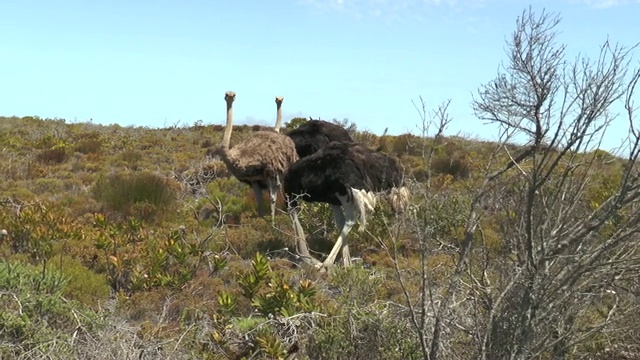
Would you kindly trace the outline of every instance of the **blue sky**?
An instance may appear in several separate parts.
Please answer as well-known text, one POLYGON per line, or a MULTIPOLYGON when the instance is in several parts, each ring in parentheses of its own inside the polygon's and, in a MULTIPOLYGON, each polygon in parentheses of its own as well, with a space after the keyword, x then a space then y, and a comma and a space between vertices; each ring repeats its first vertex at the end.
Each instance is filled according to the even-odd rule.
POLYGON ((391 134, 415 132, 420 119, 411 101, 423 97, 431 108, 450 98, 453 121, 448 134, 459 133, 490 139, 493 131, 474 117, 470 105, 472 92, 495 76, 501 62, 506 60, 505 40, 514 29, 517 16, 530 5, 538 13, 543 9, 562 15, 560 41, 567 43, 569 58, 580 52, 593 55, 606 37, 628 46, 640 41, 640 0, 565 0, 524 2, 503 0, 281 0, 266 1, 70 0, 45 1, 9 0, 0 2, 0 115, 55 117, 71 122, 92 120, 96 123, 158 127, 192 123, 200 119, 206 124, 222 124, 224 119, 224 92, 231 89, 237 93, 234 112, 237 123, 272 125, 275 117, 275 95, 284 96, 283 112, 286 121, 295 116, 349 119, 364 129, 380 134, 387 126, 391 134))

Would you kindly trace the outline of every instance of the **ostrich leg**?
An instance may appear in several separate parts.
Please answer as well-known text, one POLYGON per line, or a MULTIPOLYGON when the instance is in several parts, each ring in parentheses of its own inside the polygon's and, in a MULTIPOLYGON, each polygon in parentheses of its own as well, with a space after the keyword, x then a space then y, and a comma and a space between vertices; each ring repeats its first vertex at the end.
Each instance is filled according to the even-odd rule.
POLYGON ((259 217, 264 217, 265 213, 262 189, 260 188, 259 184, 254 182, 253 184, 252 182, 252 187, 257 204, 258 208, 258 213, 259 217))
POLYGON ((279 180, 274 181, 270 178, 267 182, 268 190, 269 190, 270 200, 271 211, 272 225, 276 224, 275 223, 275 218, 276 208, 277 196, 279 185, 279 180))
POLYGON ((321 263, 310 255, 303 228, 299 220, 300 206, 295 206, 297 207, 290 208, 289 212, 293 222, 296 239, 297 254, 307 263, 313 266, 322 267, 322 263, 321 263))
POLYGON ((340 231, 344 226, 346 220, 344 214, 340 205, 331 205, 332 210, 334 214, 334 217, 336 222, 337 230, 340 231))
MULTIPOLYGON (((334 215, 336 223, 336 227, 339 232, 341 232, 345 224, 346 219, 341 206, 337 205, 331 205, 334 215)), ((350 258, 351 260, 350 253, 348 243, 346 242, 342 248, 342 252, 343 262, 345 266, 351 266, 350 258)))
POLYGON ((327 268, 333 265, 338 253, 342 248, 344 256, 346 251, 347 256, 343 260, 345 266, 350 266, 351 264, 348 247, 347 236, 355 224, 357 217, 357 209, 353 201, 349 201, 347 196, 336 194, 341 203, 344 210, 344 216, 345 220, 339 236, 327 259, 323 262, 322 266, 327 268), (348 248, 345 250, 345 246, 348 248))

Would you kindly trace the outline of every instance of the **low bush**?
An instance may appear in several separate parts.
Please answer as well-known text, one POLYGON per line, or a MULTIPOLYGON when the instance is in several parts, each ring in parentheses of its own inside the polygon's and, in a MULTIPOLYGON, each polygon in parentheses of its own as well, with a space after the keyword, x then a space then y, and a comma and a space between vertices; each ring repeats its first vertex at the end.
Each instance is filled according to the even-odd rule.
POLYGON ((157 174, 149 172, 139 172, 137 173, 119 173, 113 174, 100 178, 93 187, 93 196, 108 209, 123 214, 128 214, 132 209, 134 205, 138 205, 138 210, 149 212, 149 216, 154 215, 159 211, 166 212, 175 201, 176 197, 176 190, 170 183, 169 179, 157 174), (150 207, 146 207, 140 204, 150 204, 150 207))
POLYGON ((66 148, 62 147, 58 147, 60 148, 56 148, 41 150, 37 155, 37 159, 41 162, 47 164, 64 163, 68 158, 68 154, 66 148))
POLYGON ((0 321, 0 341, 3 345, 0 349, 0 358, 17 358, 29 353, 47 353, 47 349, 57 347, 56 352, 61 356, 59 343, 68 341, 74 335, 67 329, 84 327, 89 330, 97 321, 95 314, 64 298, 63 294, 68 283, 68 278, 48 269, 35 267, 17 262, 8 262, 0 260, 0 321))

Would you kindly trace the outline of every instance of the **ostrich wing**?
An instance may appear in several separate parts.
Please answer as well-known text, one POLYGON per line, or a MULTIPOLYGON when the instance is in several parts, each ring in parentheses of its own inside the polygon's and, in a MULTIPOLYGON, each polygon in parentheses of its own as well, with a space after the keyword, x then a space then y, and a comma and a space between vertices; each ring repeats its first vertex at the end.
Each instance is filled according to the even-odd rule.
POLYGON ((254 181, 263 180, 267 178, 272 178, 285 173, 290 165, 298 159, 295 149, 295 145, 291 139, 284 135, 273 132, 261 131, 253 134, 246 140, 229 150, 229 160, 235 169, 234 175, 240 179, 254 181))
POLYGON ((394 159, 382 154, 370 150, 365 146, 354 143, 332 142, 317 152, 294 163, 285 177, 285 193, 290 194, 307 194, 305 200, 315 202, 324 202, 335 205, 342 205, 336 195, 346 195, 350 188, 369 191, 381 191, 394 187, 401 177, 397 164, 394 159))
POLYGON ((347 131, 339 125, 324 121, 318 120, 310 120, 293 130, 289 132, 288 136, 292 138, 295 144, 298 155, 302 158, 315 153, 333 141, 346 142, 353 142, 353 140, 347 131))

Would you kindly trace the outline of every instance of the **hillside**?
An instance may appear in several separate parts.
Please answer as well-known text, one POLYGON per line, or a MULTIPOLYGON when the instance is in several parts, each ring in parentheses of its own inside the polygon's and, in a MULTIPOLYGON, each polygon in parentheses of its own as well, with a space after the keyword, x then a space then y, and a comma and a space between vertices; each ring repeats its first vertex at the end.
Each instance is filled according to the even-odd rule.
MULTIPOLYGON (((453 272, 474 190, 481 184, 483 170, 498 145, 459 138, 422 138, 414 135, 386 136, 355 132, 353 137, 401 158, 413 190, 416 211, 395 219, 384 204, 365 233, 352 232, 352 253, 362 258, 361 264, 351 269, 335 268, 329 276, 304 267, 291 252, 294 247, 291 221, 282 210, 274 227, 256 216, 256 205, 249 187, 230 177, 220 160, 205 157, 206 149, 220 141, 223 127, 201 125, 156 129, 99 125, 29 117, 1 119, 0 224, 10 235, 2 241, 4 291, 10 291, 29 311, 19 317, 13 300, 3 295, 5 325, 2 330, 5 354, 23 355, 35 350, 33 344, 58 339, 67 345, 48 344, 61 358, 71 354, 93 357, 95 349, 109 347, 122 357, 142 352, 175 358, 236 356, 251 351, 277 354, 292 346, 303 346, 302 354, 338 354, 341 345, 356 358, 370 351, 382 335, 388 344, 377 352, 391 359, 420 350, 416 338, 397 335, 415 331, 407 317, 407 300, 420 297, 422 260, 432 288, 437 290, 453 272), (11 277, 22 271, 33 279, 13 288, 11 277), (353 334, 361 338, 361 349, 350 344, 353 334), (127 340, 128 348, 114 350, 119 341, 127 340), (260 276, 250 277, 252 265, 260 276), (51 300, 39 305, 40 298, 51 300)), ((511 259, 509 243, 502 238, 504 215, 494 211, 482 220, 482 230, 476 233, 477 256, 492 258, 488 264, 500 271, 496 263, 511 259)), ((327 254, 336 233, 331 212, 327 206, 306 204, 303 221, 312 249, 327 254)), ((619 169, 618 160, 601 151, 595 173, 619 169)), ((240 125, 234 132, 232 144, 258 129, 240 125)), ((514 153, 522 150, 509 146, 514 153)))

